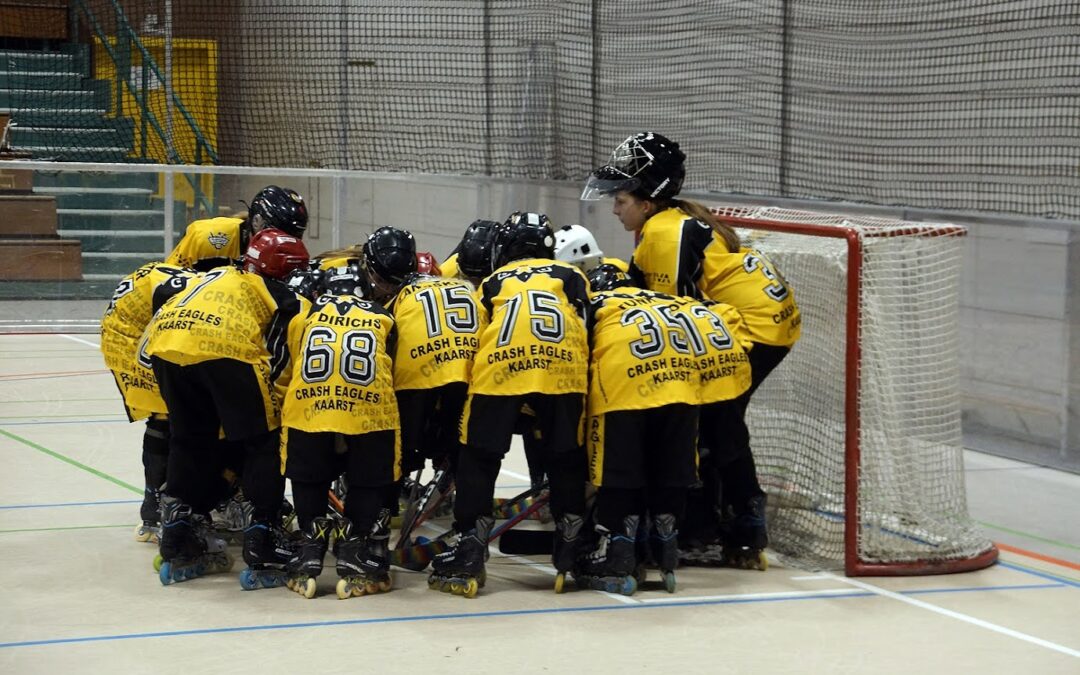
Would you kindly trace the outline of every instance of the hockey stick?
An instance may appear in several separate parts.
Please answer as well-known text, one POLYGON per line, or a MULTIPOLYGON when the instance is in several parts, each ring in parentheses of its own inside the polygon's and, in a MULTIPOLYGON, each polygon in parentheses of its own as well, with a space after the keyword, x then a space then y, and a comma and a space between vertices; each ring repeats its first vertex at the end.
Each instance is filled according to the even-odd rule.
POLYGON ((453 486, 453 477, 449 470, 448 466, 444 465, 437 470, 432 479, 424 488, 423 492, 418 499, 412 499, 402 519, 399 536, 394 548, 398 550, 405 548, 407 544, 411 544, 411 535, 415 528, 428 519, 449 493, 453 486))
MULTIPOLYGON (((435 556, 449 548, 448 541, 453 531, 444 534, 432 541, 391 551, 391 564, 414 571, 421 571, 428 565, 435 556)), ((487 541, 491 542, 498 538, 524 520, 529 518, 548 503, 549 494, 541 494, 536 497, 532 496, 534 491, 530 490, 522 496, 520 500, 531 499, 532 501, 525 509, 520 511, 494 529, 489 535, 487 541)))

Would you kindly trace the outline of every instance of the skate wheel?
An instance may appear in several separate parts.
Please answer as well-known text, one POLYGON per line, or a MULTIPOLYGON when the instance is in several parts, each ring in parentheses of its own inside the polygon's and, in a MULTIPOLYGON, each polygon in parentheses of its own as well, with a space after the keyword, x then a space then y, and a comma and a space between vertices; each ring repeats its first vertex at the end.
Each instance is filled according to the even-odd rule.
POLYGON ((256 590, 260 586, 257 574, 254 570, 247 568, 241 572, 239 576, 240 584, 243 590, 256 590))
POLYGON ((768 559, 764 551, 760 551, 758 557, 758 564, 757 569, 763 571, 767 571, 768 567, 768 559))
POLYGON ((140 524, 136 526, 134 534, 135 540, 139 542, 152 543, 160 543, 156 532, 152 529, 140 524))
POLYGON ((463 583, 451 583, 451 592, 469 599, 475 598, 478 593, 480 585, 478 579, 471 578, 463 583))
POLYGON ((666 571, 661 575, 665 590, 669 593, 674 593, 676 589, 676 579, 673 571, 666 571))
POLYGON ((305 598, 310 599, 315 596, 317 587, 316 580, 313 578, 307 578, 306 581, 298 581, 294 583, 294 590, 305 598))
POLYGON ((638 587, 637 579, 633 576, 629 576, 624 579, 622 586, 616 591, 623 595, 630 596, 634 594, 638 587))
POLYGON ((339 599, 348 599, 352 594, 349 582, 345 579, 339 579, 336 585, 336 593, 339 599))
POLYGON ((153 567, 156 572, 160 572, 160 570, 163 564, 163 559, 161 555, 157 554, 154 558, 153 563, 153 567))
POLYGON ((560 594, 564 592, 565 580, 565 573, 559 572, 555 578, 554 586, 554 590, 556 594, 560 594))
POLYGON ((163 585, 170 585, 173 581, 171 577, 172 565, 170 562, 162 562, 159 569, 159 579, 163 585))

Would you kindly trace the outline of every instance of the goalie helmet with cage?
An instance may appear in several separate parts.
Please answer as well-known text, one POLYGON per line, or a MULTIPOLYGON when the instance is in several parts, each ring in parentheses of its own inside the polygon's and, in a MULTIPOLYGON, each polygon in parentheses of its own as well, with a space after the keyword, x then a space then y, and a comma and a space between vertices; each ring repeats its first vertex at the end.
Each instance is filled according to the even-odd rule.
POLYGON ((552 259, 554 254, 555 237, 547 215, 530 212, 513 212, 505 222, 496 228, 492 240, 491 263, 491 272, 510 262, 526 258, 535 258, 552 259))
POLYGON ((352 259, 347 266, 333 267, 322 271, 319 276, 318 295, 350 295, 362 299, 369 299, 372 294, 370 284, 358 261, 352 259))
POLYGON ((303 238, 308 222, 308 211, 302 195, 293 190, 274 185, 270 185, 263 188, 252 200, 248 206, 249 220, 253 220, 257 216, 261 217, 262 229, 275 228, 283 231, 299 239, 303 238))
POLYGON ((570 224, 562 227, 555 231, 554 258, 577 266, 586 273, 602 263, 603 253, 591 232, 583 226, 576 224, 570 224))
POLYGON ((293 271, 307 266, 309 262, 309 254, 301 239, 277 229, 264 229, 254 235, 244 256, 244 270, 282 281, 293 271))
POLYGON ((629 137, 615 148, 608 163, 592 172, 587 181, 581 196, 581 200, 596 200, 622 192, 628 192, 636 197, 655 201, 673 198, 678 195, 685 177, 685 155, 679 148, 679 144, 653 132, 642 132, 629 137))
POLYGON ((368 269, 384 281, 391 284, 400 285, 406 281, 407 277, 417 271, 417 251, 414 237, 410 232, 389 226, 385 226, 377 229, 369 236, 363 247, 364 262, 368 269))
POLYGON ((624 287, 635 286, 631 277, 616 266, 608 263, 604 263, 599 265, 590 271, 587 275, 591 290, 594 292, 606 291, 624 287))

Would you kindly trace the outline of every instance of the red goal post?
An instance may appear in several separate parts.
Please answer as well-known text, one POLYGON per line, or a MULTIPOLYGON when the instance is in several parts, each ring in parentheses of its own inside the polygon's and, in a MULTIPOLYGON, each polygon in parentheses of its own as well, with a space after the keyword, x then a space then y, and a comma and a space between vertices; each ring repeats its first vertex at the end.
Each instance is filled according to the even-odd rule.
POLYGON ((959 294, 965 227, 770 207, 729 206, 711 209, 721 221, 737 229, 745 245, 768 255, 791 285, 802 316, 802 339, 753 396, 747 415, 759 476, 768 496, 770 548, 801 568, 842 569, 849 576, 920 575, 968 571, 992 565, 998 551, 978 529, 967 511, 961 441, 959 381, 959 294))

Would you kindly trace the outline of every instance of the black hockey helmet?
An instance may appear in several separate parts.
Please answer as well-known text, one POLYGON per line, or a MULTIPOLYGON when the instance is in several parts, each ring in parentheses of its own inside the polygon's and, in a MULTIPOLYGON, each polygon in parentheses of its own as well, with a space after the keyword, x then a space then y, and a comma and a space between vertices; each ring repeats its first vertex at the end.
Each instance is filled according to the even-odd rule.
POLYGON ((352 260, 347 266, 333 267, 322 271, 319 280, 319 295, 327 294, 334 295, 351 295, 363 299, 369 299, 372 295, 371 286, 358 261, 352 260))
POLYGON ((256 215, 262 218, 262 228, 277 228, 297 238, 302 238, 306 229, 308 220, 308 211, 302 196, 294 190, 273 185, 269 185, 262 189, 252 200, 248 207, 248 220, 251 221, 256 215))
POLYGON ((603 263, 592 269, 587 275, 591 290, 595 292, 611 290, 618 288, 630 286, 634 286, 634 282, 628 274, 624 272, 616 266, 608 263, 603 263))
POLYGON ((607 164, 594 170, 587 180, 581 200, 594 200, 626 191, 639 198, 657 201, 672 198, 679 194, 685 175, 685 155, 679 148, 678 144, 657 133, 645 132, 632 135, 615 148, 607 164))
POLYGON ((492 272, 492 245, 495 229, 501 225, 494 221, 478 219, 469 225, 458 248, 457 255, 458 268, 467 276, 473 278, 483 278, 492 272))
POLYGON ((553 258, 555 238, 550 222, 546 215, 532 212, 514 212, 500 225, 495 229, 492 241, 491 260, 491 272, 512 261, 527 258, 553 258))
POLYGON ((318 295, 322 272, 317 263, 309 264, 308 266, 299 268, 294 270, 287 275, 284 281, 287 286, 296 293, 312 300, 318 295))
POLYGON ((409 275, 417 271, 416 245, 414 237, 410 232, 392 227, 380 227, 369 236, 363 247, 364 260, 367 268, 387 283, 401 285, 409 275))

